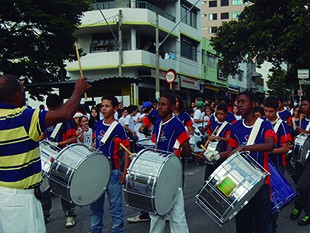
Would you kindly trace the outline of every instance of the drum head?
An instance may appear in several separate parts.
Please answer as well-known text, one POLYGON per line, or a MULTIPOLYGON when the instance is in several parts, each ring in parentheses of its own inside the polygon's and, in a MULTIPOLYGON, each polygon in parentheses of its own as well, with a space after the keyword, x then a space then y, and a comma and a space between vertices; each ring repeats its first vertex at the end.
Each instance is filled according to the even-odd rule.
POLYGON ((111 170, 109 160, 101 153, 97 152, 93 152, 87 156, 87 158, 80 163, 77 170, 76 169, 74 173, 70 185, 70 196, 73 203, 77 205, 82 206, 88 205, 96 201, 103 193, 106 189, 107 184, 109 180, 111 170))
POLYGON ((167 213, 171 209, 172 205, 179 194, 179 191, 181 187, 182 179, 182 166, 179 158, 175 155, 171 155, 163 165, 159 176, 157 182, 156 186, 155 201, 156 210, 159 215, 163 215, 167 213))

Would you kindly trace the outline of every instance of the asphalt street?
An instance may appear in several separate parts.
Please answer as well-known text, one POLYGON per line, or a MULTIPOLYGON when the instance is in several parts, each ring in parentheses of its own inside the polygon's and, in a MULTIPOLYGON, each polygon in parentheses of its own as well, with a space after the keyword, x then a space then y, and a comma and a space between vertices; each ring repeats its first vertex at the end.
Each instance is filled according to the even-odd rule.
MULTIPOLYGON (((185 202, 185 209, 190 232, 195 233, 207 232, 216 233, 235 233, 235 229, 234 218, 220 228, 195 202, 195 196, 203 185, 204 169, 204 165, 198 166, 192 163, 186 163, 185 176, 184 196, 185 202)), ((60 233, 64 232, 73 233, 88 233, 90 224, 89 217, 89 206, 81 207, 76 207, 77 218, 76 219, 76 225, 69 229, 64 228, 65 220, 61 206, 59 197, 55 196, 53 198, 53 204, 50 222, 46 224, 47 233, 60 233)), ((303 233, 310 233, 310 225, 302 227, 297 225, 297 222, 289 219, 289 215, 293 207, 293 202, 291 202, 281 210, 278 219, 278 233, 290 233, 294 232, 303 233)), ((149 229, 149 222, 137 223, 127 223, 126 218, 134 216, 139 212, 131 208, 127 207, 124 200, 124 212, 125 221, 124 232, 129 233, 146 233, 149 229)), ((106 201, 104 221, 105 225, 103 232, 107 233, 111 232, 111 219, 109 215, 108 205, 106 201)), ((165 233, 169 233, 169 223, 167 223, 165 233)), ((292 182, 290 178, 286 177, 289 182, 292 182)))

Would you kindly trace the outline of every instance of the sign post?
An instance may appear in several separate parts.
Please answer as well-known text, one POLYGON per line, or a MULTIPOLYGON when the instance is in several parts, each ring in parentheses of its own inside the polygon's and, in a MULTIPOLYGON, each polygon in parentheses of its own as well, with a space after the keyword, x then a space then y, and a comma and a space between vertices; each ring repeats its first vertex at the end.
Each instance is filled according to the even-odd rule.
POLYGON ((300 79, 299 81, 300 89, 298 91, 298 95, 300 96, 299 100, 299 104, 301 104, 301 97, 303 96, 302 85, 304 83, 305 79, 308 79, 309 77, 309 69, 298 69, 298 79, 300 79))

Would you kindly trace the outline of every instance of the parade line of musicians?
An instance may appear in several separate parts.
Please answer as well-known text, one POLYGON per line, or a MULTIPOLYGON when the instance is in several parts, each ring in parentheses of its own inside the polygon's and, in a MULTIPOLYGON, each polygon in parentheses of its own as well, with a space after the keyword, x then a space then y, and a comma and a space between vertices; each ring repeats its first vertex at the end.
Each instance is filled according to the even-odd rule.
MULTIPOLYGON (((90 205, 90 233, 101 233, 104 226, 103 220, 104 200, 107 194, 110 214, 112 221, 112 233, 124 232, 123 185, 126 180, 126 173, 131 161, 129 152, 138 153, 141 149, 136 143, 149 138, 158 150, 173 153, 180 158, 184 167, 186 161, 206 166, 205 179, 228 157, 237 152, 248 151, 255 160, 268 171, 268 158, 283 175, 290 160, 287 155, 294 146, 294 141, 300 134, 309 135, 310 131, 310 95, 304 96, 300 105, 279 97, 267 97, 262 104, 258 102, 254 93, 247 91, 240 93, 233 103, 226 97, 215 100, 196 98, 187 109, 181 97, 172 92, 165 92, 157 99, 144 102, 141 109, 133 104, 123 108, 115 96, 102 96, 101 103, 89 109, 80 103, 81 99, 86 91, 92 91, 86 77, 78 79, 71 97, 65 102, 56 94, 49 95, 46 100, 47 111, 43 105, 37 110, 25 105, 25 88, 16 76, 2 75, 0 79, 0 233, 46 233, 45 225, 50 221, 50 211, 52 207, 50 189, 42 191, 40 187, 42 176, 39 142, 48 139, 52 145, 62 148, 74 143, 83 143, 89 148, 98 149, 111 160, 111 172, 107 189, 101 197, 90 205), (207 148, 209 142, 217 140, 222 142, 218 156, 215 156, 216 163, 210 164, 203 152, 193 153, 190 140, 195 130, 206 136, 206 140, 201 143, 207 148), (254 144, 248 146, 247 141, 257 119, 263 119, 257 134, 254 144), (100 142, 114 121, 118 121, 104 144, 100 142), (61 123, 56 132, 57 123, 61 123)), ((270 187, 270 179, 267 178, 264 184, 246 206, 235 217, 237 233, 252 232, 267 233, 276 232, 277 213, 274 217, 271 212, 270 187)), ((181 189, 170 211, 163 216, 142 211, 127 219, 128 222, 137 222, 150 221, 150 232, 164 232, 165 224, 170 224, 170 232, 177 233, 189 232, 185 214, 183 193, 181 189)), ((290 215, 290 219, 296 221, 299 226, 307 226, 310 222, 310 161, 306 161, 303 165, 296 165, 293 178, 298 196, 294 201, 295 206, 290 215)), ((71 202, 61 198, 65 227, 69 228, 75 226, 75 205, 71 202)))

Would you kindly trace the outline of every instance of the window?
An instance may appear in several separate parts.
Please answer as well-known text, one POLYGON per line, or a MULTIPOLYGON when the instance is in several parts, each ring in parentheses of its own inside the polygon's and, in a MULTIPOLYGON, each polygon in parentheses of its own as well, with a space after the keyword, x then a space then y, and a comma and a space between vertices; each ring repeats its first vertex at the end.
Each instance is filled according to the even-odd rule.
POLYGON ((209 30, 210 33, 216 33, 217 31, 217 27, 210 27, 209 30))
MULTIPOLYGON (((92 34, 92 41, 90 45, 90 52, 94 53, 95 52, 108 52, 117 50, 117 45, 115 40, 111 35, 103 33, 94 33, 96 34, 92 34)), ((127 48, 126 49, 127 51, 127 48)))
POLYGON ((214 1, 209 1, 209 5, 210 9, 212 7, 217 7, 217 1, 216 1, 212 0, 214 1))
POLYGON ((181 10, 181 14, 182 22, 191 26, 195 28, 197 28, 197 10, 193 9, 189 12, 188 12, 191 7, 182 3, 181 10))
POLYGON ((213 21, 211 20, 217 20, 217 13, 213 13, 209 14, 209 20, 213 21))
POLYGON ((189 59, 195 61, 197 61, 197 52, 198 42, 195 41, 187 37, 183 36, 181 36, 181 56, 189 59))
POLYGON ((239 16, 241 12, 232 12, 232 19, 240 18, 239 17, 239 16))
POLYGON ((221 0, 221 6, 229 6, 229 0, 221 0))
POLYGON ((227 12, 223 12, 225 13, 221 13, 221 19, 229 19, 229 13, 227 12))
POLYGON ((238 75, 237 73, 238 77, 238 80, 241 81, 243 80, 243 73, 245 73, 241 70, 238 70, 238 75))
POLYGON ((203 14, 200 16, 204 17, 207 17, 207 14, 203 14))
POLYGON ((216 64, 217 58, 217 57, 211 53, 209 52, 207 52, 207 66, 215 68, 217 67, 217 62, 216 64))
POLYGON ((232 5, 242 5, 242 1, 244 0, 232 0, 232 5))

